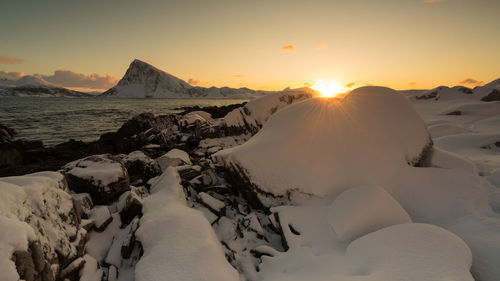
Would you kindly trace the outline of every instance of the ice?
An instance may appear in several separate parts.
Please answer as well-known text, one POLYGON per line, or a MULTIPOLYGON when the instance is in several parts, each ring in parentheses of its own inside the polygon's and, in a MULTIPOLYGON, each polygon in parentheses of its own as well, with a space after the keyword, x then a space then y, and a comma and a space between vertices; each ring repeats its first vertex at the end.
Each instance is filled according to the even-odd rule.
POLYGON ((392 225, 407 223, 411 222, 410 217, 396 200, 382 188, 375 186, 362 186, 360 187, 352 188, 344 192, 337 197, 332 204, 328 212, 328 221, 336 233, 338 238, 343 241, 350 241, 374 231, 392 225))
POLYGON ((136 266, 135 277, 137 281, 174 280, 179 281, 186 280, 240 280, 237 272, 225 259, 224 252, 209 223, 202 213, 188 207, 182 189, 179 176, 174 168, 170 167, 165 171, 151 188, 151 195, 144 200, 143 211, 140 226, 136 233, 138 239, 143 244, 144 254, 136 266))

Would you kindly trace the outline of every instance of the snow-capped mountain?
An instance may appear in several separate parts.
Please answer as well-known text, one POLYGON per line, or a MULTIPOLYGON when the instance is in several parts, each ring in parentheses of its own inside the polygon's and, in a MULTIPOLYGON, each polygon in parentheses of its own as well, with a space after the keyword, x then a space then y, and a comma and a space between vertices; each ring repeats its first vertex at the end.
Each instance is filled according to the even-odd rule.
POLYGON ((219 98, 242 99, 250 99, 268 93, 263 91, 256 91, 246 88, 241 88, 237 89, 233 88, 225 87, 220 88, 214 87, 207 88, 190 85, 185 81, 167 73, 145 62, 135 59, 130 65, 124 76, 116 86, 103 93, 102 96, 112 97, 133 98, 219 98))
POLYGON ((62 87, 59 87, 41 78, 36 76, 26 75, 15 81, 4 79, 0 81, 0 97, 4 96, 21 97, 90 97, 93 95, 85 93, 67 89, 62 87))

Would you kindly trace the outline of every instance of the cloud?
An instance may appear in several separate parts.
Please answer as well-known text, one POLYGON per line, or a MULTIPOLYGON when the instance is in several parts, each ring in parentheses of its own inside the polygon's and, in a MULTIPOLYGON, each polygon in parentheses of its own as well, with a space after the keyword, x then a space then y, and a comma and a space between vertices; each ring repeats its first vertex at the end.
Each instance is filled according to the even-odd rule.
POLYGON ((292 52, 296 50, 295 46, 293 44, 289 44, 289 45, 282 46, 280 49, 280 50, 285 51, 290 51, 292 52))
POLYGON ((23 72, 16 72, 0 71, 0 80, 8 80, 15 81, 19 79, 25 75, 23 72))
POLYGON ((197 86, 200 85, 201 81, 197 79, 193 78, 189 78, 188 83, 189 84, 193 86, 197 86))
POLYGON ((411 86, 415 86, 417 83, 418 82, 411 82, 407 85, 411 86))
POLYGON ((478 86, 484 84, 484 81, 479 81, 472 78, 467 78, 459 82, 459 84, 463 84, 478 85, 478 86))
POLYGON ((350 88, 356 84, 353 82, 347 84, 343 87, 347 88, 350 88))
POLYGON ((443 2, 447 0, 424 0, 425 3, 434 3, 443 2))
POLYGON ((325 44, 319 44, 316 46, 316 50, 320 51, 323 50, 327 49, 329 47, 325 44))
POLYGON ((310 87, 314 85, 308 82, 305 82, 304 85, 308 87, 310 87))
POLYGON ((0 64, 10 64, 21 63, 25 60, 22 59, 10 56, 6 56, 0 55, 0 64))
POLYGON ((93 89, 105 89, 110 88, 116 85, 119 79, 109 74, 100 74, 96 73, 92 74, 85 74, 76 72, 69 70, 56 70, 53 75, 41 75, 39 74, 35 75, 47 81, 62 87, 75 87, 93 89))
POLYGON ((232 77, 241 78, 246 77, 246 75, 240 74, 234 74, 236 75, 232 75, 232 77))

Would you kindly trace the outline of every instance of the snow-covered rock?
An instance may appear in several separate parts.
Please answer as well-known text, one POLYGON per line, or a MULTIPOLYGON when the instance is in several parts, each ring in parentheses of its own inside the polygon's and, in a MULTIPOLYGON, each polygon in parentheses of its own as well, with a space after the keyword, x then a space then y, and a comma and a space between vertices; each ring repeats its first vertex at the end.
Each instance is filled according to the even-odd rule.
POLYGON ((118 155, 125 166, 129 175, 130 181, 132 184, 140 180, 145 184, 149 179, 161 174, 161 169, 157 162, 152 159, 146 155, 141 151, 135 151, 126 155, 122 154, 118 155))
POLYGON ((115 198, 125 191, 129 190, 129 178, 128 173, 124 165, 116 158, 107 154, 101 155, 94 155, 68 163, 62 169, 63 172, 68 182, 70 189, 78 193, 89 193, 95 203, 100 204, 115 198))
POLYGON ((302 90, 283 90, 285 91, 278 92, 264 96, 249 102, 242 107, 235 109, 227 114, 224 118, 225 125, 227 126, 229 132, 235 132, 239 133, 248 132, 254 134, 261 128, 271 115, 283 108, 293 103, 301 101, 312 97, 310 93, 302 90))
POLYGON ((291 201, 297 201, 314 196, 322 197, 331 194, 337 194, 352 186, 368 184, 378 184, 396 174, 399 169, 411 165, 422 165, 432 147, 432 142, 423 121, 404 96, 388 88, 378 87, 363 87, 355 90, 342 99, 313 98, 287 107, 272 116, 258 133, 243 145, 218 152, 214 156, 218 161, 223 163, 240 182, 246 183, 247 196, 253 196, 252 202, 258 204, 256 199, 266 206, 276 205, 291 201))
POLYGON ((412 222, 409 216, 397 201, 386 191, 383 188, 375 186, 362 186, 349 189, 340 194, 334 201, 329 210, 327 219, 336 233, 338 238, 343 241, 350 241, 374 231, 393 225, 412 222))
POLYGON ((211 114, 203 111, 192 111, 182 116, 179 121, 179 125, 183 127, 187 127, 196 124, 208 123, 213 122, 213 117, 212 119, 211 114))
POLYGON ((173 280, 180 281, 187 280, 235 280, 240 280, 237 272, 225 259, 224 252, 210 225, 202 213, 188 207, 186 201, 184 193, 180 184, 180 179, 175 169, 171 167, 165 171, 157 182, 151 188, 152 193, 145 201, 140 226, 136 233, 138 240, 143 244, 144 254, 136 266, 135 280, 140 281, 173 280))
POLYGON ((37 275, 41 278, 48 278, 58 275, 60 270, 76 258, 79 252, 80 243, 74 239, 78 237, 80 220, 74 207, 72 197, 67 191, 66 182, 61 174, 56 172, 42 172, 33 174, 21 176, 0 178, 0 236, 0 264, 2 280, 20 280, 15 266, 24 280, 33 280, 37 275), (17 259, 16 266, 11 259, 15 252, 17 259))
POLYGON ((192 165, 192 163, 189 156, 185 151, 178 149, 175 148, 161 156, 155 159, 158 164, 160 165, 162 171, 165 171, 168 167, 173 166, 188 165, 192 165))
POLYGON ((91 210, 90 215, 90 219, 92 220, 97 231, 101 232, 111 223, 113 219, 111 215, 111 213, 108 207, 104 206, 100 205, 102 206, 96 206, 91 210))

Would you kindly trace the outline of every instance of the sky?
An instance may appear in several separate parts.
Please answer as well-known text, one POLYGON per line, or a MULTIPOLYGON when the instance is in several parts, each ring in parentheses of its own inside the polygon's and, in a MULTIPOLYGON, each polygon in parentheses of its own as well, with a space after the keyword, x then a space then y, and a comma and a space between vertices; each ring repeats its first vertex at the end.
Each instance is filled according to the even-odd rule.
POLYGON ((20 77, 24 75, 38 75, 51 82, 62 86, 101 90, 113 86, 124 74, 129 64, 136 58, 147 62, 194 85, 242 87, 271 90, 314 84, 319 79, 333 79, 352 88, 365 85, 382 85, 397 89, 432 88, 441 85, 453 86, 459 84, 473 87, 500 77, 500 0, 426 0, 272 1, 222 1, 130 1, 124 0, 90 1, 37 1, 15 0, 0 3, 0 77, 20 77))

